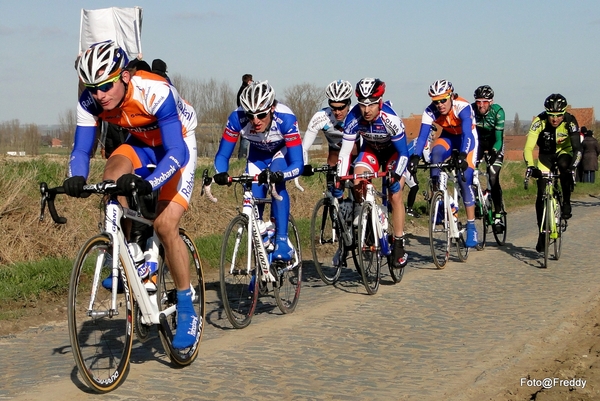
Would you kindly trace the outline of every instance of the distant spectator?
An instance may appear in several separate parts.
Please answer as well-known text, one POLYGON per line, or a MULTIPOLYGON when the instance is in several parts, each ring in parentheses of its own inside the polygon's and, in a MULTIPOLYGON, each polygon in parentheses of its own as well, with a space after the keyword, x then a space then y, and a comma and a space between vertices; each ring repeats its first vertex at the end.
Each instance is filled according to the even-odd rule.
POLYGON ((141 70, 151 72, 151 68, 146 61, 136 58, 132 60, 131 60, 126 67, 127 70, 129 70, 130 74, 133 75, 137 72, 135 71, 141 70))
MULTIPOLYGON (((240 107, 241 105, 240 100, 240 96, 243 90, 252 82, 253 78, 252 74, 244 74, 242 77, 242 83, 238 91, 237 96, 237 106, 240 107)), ((243 137, 242 136, 238 150, 238 159, 243 159, 247 157, 249 144, 249 140, 243 137)))
POLYGON ((167 73, 167 65, 163 60, 159 59, 154 59, 152 62, 152 72, 161 76, 167 79, 167 80, 171 85, 171 81, 167 73))
POLYGON ((581 165, 583 166, 583 183, 595 183, 595 173, 598 169, 598 158, 600 154, 600 145, 597 140, 593 135, 593 131, 586 129, 585 136, 582 145, 582 152, 583 152, 581 165))
MULTIPOLYGON (((584 182, 583 179, 584 179, 583 174, 583 164, 584 163, 580 162, 577 167, 576 174, 576 182, 584 182)), ((580 129, 580 143, 582 144, 585 137, 586 131, 587 133, 587 128, 583 125, 580 129)))

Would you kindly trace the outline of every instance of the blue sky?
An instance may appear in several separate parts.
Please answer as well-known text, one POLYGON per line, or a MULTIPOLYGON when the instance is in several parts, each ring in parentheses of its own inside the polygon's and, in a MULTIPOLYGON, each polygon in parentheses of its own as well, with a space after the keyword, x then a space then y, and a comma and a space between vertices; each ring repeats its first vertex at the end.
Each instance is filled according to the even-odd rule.
POLYGON ((427 88, 436 79, 449 79, 458 93, 471 101, 474 89, 481 84, 491 85, 496 93, 495 101, 504 107, 508 121, 517 113, 522 121, 542 111, 544 99, 551 93, 562 93, 573 107, 594 107, 600 112, 600 84, 598 68, 600 55, 600 2, 596 0, 569 1, 537 0, 473 1, 402 0, 358 1, 300 0, 138 1, 133 2, 5 0, 0 3, 0 122, 17 119, 22 123, 56 124, 60 115, 76 106, 77 76, 72 64, 77 57, 81 9, 139 6, 143 8, 142 45, 145 60, 161 58, 167 62, 171 74, 178 73, 187 78, 226 81, 237 91, 243 73, 252 73, 255 79, 268 79, 278 93, 291 86, 305 82, 324 87, 333 80, 340 78, 355 83, 364 76, 378 77, 387 83, 386 99, 391 100, 399 115, 420 114, 428 103, 427 88))

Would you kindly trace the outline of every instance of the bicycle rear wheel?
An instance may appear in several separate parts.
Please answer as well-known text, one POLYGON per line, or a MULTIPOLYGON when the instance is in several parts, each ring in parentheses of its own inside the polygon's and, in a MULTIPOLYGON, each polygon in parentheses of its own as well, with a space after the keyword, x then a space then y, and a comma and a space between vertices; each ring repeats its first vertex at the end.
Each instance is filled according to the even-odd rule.
POLYGON ((370 202, 365 201, 362 206, 360 212, 360 216, 358 228, 358 249, 360 268, 364 285, 369 295, 377 293, 380 281, 381 257, 379 242, 372 219, 374 205, 370 202))
MULTIPOLYGON (((507 213, 504 206, 504 204, 502 201, 501 223, 502 221, 503 226, 503 230, 500 232, 496 232, 496 230, 492 230, 496 241, 499 246, 501 246, 505 245, 506 241, 507 231, 507 213)), ((490 207, 491 209, 491 205, 490 203, 490 207)))
MULTIPOLYGON (((489 225, 489 218, 487 204, 478 197, 475 204, 476 211, 475 212, 475 222, 478 235, 478 239, 477 240, 478 244, 476 248, 478 250, 482 250, 485 248, 486 242, 487 233, 489 225)), ((477 193, 478 186, 474 188, 475 193, 477 193)))
MULTIPOLYGON (((202 267, 197 249, 193 241, 184 229, 180 228, 179 233, 180 237, 183 241, 187 250, 189 260, 188 267, 190 278, 190 288, 192 291, 192 302, 196 313, 198 317, 196 341, 191 347, 183 349, 173 349, 172 344, 173 334, 177 329, 177 313, 173 312, 166 316, 164 321, 159 330, 159 336, 164 348, 172 363, 178 366, 186 366, 192 363, 197 356, 204 328, 205 312, 205 286, 202 267)), ((159 310, 164 311, 177 304, 177 289, 167 263, 162 263, 158 271, 157 290, 156 294, 159 310)), ((161 254, 164 260, 164 250, 161 245, 161 254)))
POLYGON ((448 217, 446 208, 443 201, 444 197, 444 193, 441 191, 437 191, 432 195, 430 209, 429 234, 431 251, 434 264, 440 269, 443 269, 448 261, 450 241, 448 226, 448 217))
POLYGON ((294 218, 290 214, 288 222, 288 237, 295 251, 291 260, 287 262, 279 261, 274 261, 271 266, 272 272, 274 269, 274 275, 277 280, 274 286, 274 296, 279 309, 284 313, 292 313, 296 308, 299 298, 301 286, 302 274, 302 269, 301 246, 298 231, 294 218))
POLYGON ((258 264, 253 249, 249 249, 248 218, 244 215, 237 215, 232 220, 224 233, 220 261, 220 286, 221 298, 228 319, 234 328, 240 329, 246 327, 250 324, 258 299, 257 268, 258 264))
POLYGON ((453 240, 455 244, 458 258, 460 262, 466 262, 468 258, 469 253, 469 249, 466 245, 465 239, 466 237, 466 224, 457 223, 459 230, 459 234, 458 238, 454 238, 453 240))
POLYGON ((340 231, 335 223, 335 208, 332 206, 327 198, 321 198, 317 203, 312 214, 310 230, 311 247, 314 265, 317 272, 322 281, 329 285, 333 284, 339 279, 342 268, 343 242, 340 231), (336 255, 338 256, 338 261, 333 261, 336 255))
MULTIPOLYGON (((86 384, 93 390, 100 393, 108 392, 117 388, 127 375, 133 336, 133 297, 130 293, 127 274, 124 269, 120 269, 116 298, 116 310, 111 307, 112 291, 104 288, 101 283, 104 278, 112 277, 113 247, 110 238, 105 235, 98 235, 88 240, 80 250, 75 260, 70 280, 68 300, 68 322, 70 341, 78 371, 86 384)), ((121 259, 118 265, 123 266, 121 259)))

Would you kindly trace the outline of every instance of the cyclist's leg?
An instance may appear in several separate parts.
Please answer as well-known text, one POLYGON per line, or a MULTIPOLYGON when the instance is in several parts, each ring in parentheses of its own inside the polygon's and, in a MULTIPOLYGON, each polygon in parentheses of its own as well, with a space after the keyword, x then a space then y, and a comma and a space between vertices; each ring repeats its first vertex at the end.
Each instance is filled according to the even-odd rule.
POLYGON ((164 247, 166 259, 177 290, 177 329, 172 344, 174 348, 179 349, 190 347, 195 343, 198 333, 198 317, 194 309, 190 284, 189 255, 188 250, 179 233, 180 221, 189 204, 193 189, 194 182, 193 178, 197 159, 195 143, 195 135, 191 135, 185 139, 189 154, 189 162, 161 187, 157 209, 157 216, 154 222, 155 231, 164 247))
MULTIPOLYGON (((272 206, 272 214, 275 218, 276 236, 275 248, 273 252, 274 259, 285 261, 289 261, 293 257, 294 251, 292 244, 288 239, 288 217, 290 214, 290 204, 289 195, 286 189, 285 181, 275 185, 276 190, 282 199, 280 200, 273 199, 272 206)), ((287 163, 285 158, 286 148, 274 155, 269 167, 271 171, 284 171, 287 167, 287 163)))
POLYGON ((497 214, 502 212, 502 191, 500 183, 500 172, 503 164, 503 160, 504 156, 503 151, 500 151, 497 156, 495 161, 492 166, 488 166, 488 178, 490 182, 491 190, 491 194, 494 207, 494 212, 497 214))
MULTIPOLYGON (((398 183, 397 181, 389 187, 389 201, 392 207, 392 217, 394 236, 394 247, 392 253, 392 257, 395 267, 400 268, 405 266, 408 261, 408 257, 404 247, 405 243, 404 238, 405 210, 403 202, 403 196, 402 189, 405 183, 406 179, 403 175, 398 183)), ((398 155, 395 151, 387 160, 384 165, 386 169, 393 168, 398 157, 398 155)))
MULTIPOLYGON (((269 165, 271 160, 271 156, 258 151, 251 145, 248 155, 245 173, 251 175, 257 175, 269 165)), ((254 197, 259 198, 266 198, 268 189, 265 185, 253 183, 252 186, 252 192, 254 197)), ((264 220, 263 214, 265 208, 265 204, 258 204, 257 206, 259 213, 259 219, 264 220)))
POLYGON ((570 200, 571 196, 571 188, 573 184, 573 180, 572 175, 570 168, 572 160, 572 156, 568 154, 560 154, 557 160, 557 164, 560 174, 560 179, 563 197, 563 201, 562 214, 564 219, 568 219, 572 217, 572 212, 570 200))

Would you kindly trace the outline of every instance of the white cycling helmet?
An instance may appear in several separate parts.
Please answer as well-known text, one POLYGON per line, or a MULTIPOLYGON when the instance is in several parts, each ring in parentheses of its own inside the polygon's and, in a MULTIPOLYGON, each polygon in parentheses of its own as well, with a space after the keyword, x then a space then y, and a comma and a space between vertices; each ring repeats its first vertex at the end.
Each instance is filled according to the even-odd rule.
POLYGON ((271 107, 275 100, 275 90, 269 85, 267 80, 263 81, 254 81, 243 90, 240 96, 240 104, 246 112, 255 113, 264 111, 271 107))
POLYGON ((112 39, 94 44, 83 53, 79 59, 77 71, 84 84, 89 85, 96 85, 115 77, 120 74, 123 69, 128 63, 128 59, 126 54, 112 39))
POLYGON ((429 96, 432 97, 432 100, 439 100, 448 96, 455 91, 451 82, 446 80, 436 80, 429 88, 429 96))
POLYGON ((326 88, 325 93, 330 102, 348 102, 352 96, 353 88, 351 83, 347 81, 343 80, 337 80, 330 83, 326 88))

